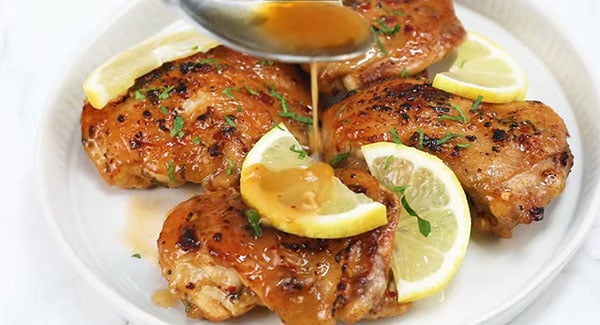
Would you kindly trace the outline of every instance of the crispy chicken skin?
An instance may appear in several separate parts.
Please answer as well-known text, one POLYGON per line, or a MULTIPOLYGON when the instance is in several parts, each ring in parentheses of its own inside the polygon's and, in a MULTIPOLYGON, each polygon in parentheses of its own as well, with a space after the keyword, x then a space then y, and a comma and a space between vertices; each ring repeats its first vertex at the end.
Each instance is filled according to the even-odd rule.
POLYGON ((259 304, 275 311, 285 324, 335 324, 336 318, 350 324, 364 318, 375 318, 397 315, 406 311, 410 305, 398 304, 390 273, 390 260, 393 248, 394 234, 398 216, 398 205, 395 195, 382 189, 374 178, 364 170, 338 170, 338 176, 353 189, 364 193, 387 206, 389 224, 355 237, 331 240, 305 238, 281 232, 262 225, 262 236, 254 237, 247 218, 244 214, 247 208, 236 189, 224 189, 199 195, 182 203, 170 212, 158 240, 160 266, 172 292, 184 301, 188 316, 216 321, 240 315, 259 304))
MULTIPOLYGON (((402 79, 392 79, 361 90, 331 107, 322 116, 325 158, 330 159, 338 153, 350 152, 360 158, 360 145, 381 141, 394 141, 393 130, 404 144, 420 148, 441 158, 455 173, 469 197, 474 229, 506 238, 511 237, 513 228, 520 223, 526 224, 543 219, 545 205, 562 192, 573 163, 573 157, 567 142, 568 132, 562 119, 549 107, 537 101, 527 101, 504 104, 483 104, 473 109, 473 101, 438 90, 421 81, 402 79)), ((361 160, 357 158, 346 162, 347 166, 361 165, 361 160)))
POLYGON ((466 32, 455 14, 452 0, 343 0, 344 5, 349 7, 361 14, 370 22, 376 31, 381 45, 377 44, 364 55, 352 60, 328 63, 320 65, 319 84, 320 89, 323 93, 332 96, 341 91, 357 89, 377 81, 392 77, 404 75, 410 76, 424 71, 428 66, 441 60, 453 51, 466 37, 466 32))
POLYGON ((302 118, 310 117, 310 95, 304 75, 294 66, 266 61, 219 46, 205 54, 199 54, 167 64, 138 79, 128 93, 99 110, 86 103, 81 117, 82 142, 86 152, 106 182, 111 185, 126 188, 146 188, 156 184, 172 187, 179 186, 186 182, 202 183, 207 189, 234 186, 238 183, 240 166, 246 154, 257 140, 278 122, 284 122, 302 144, 307 144, 306 123, 293 121, 288 115, 295 114, 302 118), (284 109, 288 111, 287 118, 280 115, 284 109))

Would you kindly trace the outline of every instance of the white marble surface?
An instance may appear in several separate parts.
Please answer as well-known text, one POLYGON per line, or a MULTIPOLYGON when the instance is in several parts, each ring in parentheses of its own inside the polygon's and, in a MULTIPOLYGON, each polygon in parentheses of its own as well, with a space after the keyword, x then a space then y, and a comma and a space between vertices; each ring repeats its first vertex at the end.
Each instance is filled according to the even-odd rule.
MULTIPOLYGON (((70 265, 51 237, 39 208, 33 186, 34 182, 33 159, 38 128, 44 108, 43 103, 69 61, 97 30, 110 22, 111 17, 127 0, 56 0, 48 1, 38 0, 18 1, 0 0, 0 98, 6 117, 0 128, 2 147, 5 153, 0 161, 6 183, 1 189, 0 204, 7 208, 2 214, 1 242, 3 262, 0 271, 0 324, 119 324, 128 322, 84 282, 70 265)), ((512 322, 515 324, 531 324, 598 323, 600 318, 600 221, 598 218, 580 250, 539 299, 512 322)), ((530 0, 550 17, 554 18, 579 49, 593 72, 600 75, 600 39, 595 31, 600 30, 600 2, 593 0, 530 0)))

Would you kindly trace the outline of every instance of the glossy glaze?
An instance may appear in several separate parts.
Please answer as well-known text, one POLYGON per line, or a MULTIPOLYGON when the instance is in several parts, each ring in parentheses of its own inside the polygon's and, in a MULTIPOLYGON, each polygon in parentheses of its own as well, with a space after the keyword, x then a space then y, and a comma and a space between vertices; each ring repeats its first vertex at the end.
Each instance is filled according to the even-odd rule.
POLYGON ((309 89, 304 75, 294 66, 271 62, 236 52, 220 46, 204 54, 199 54, 167 64, 138 79, 135 85, 121 98, 115 100, 99 111, 86 102, 81 117, 82 140, 84 148, 107 183, 114 186, 129 188, 143 188, 158 184, 171 187, 180 186, 186 182, 201 183, 207 188, 237 186, 241 164, 246 154, 257 140, 278 122, 284 122, 302 144, 307 144, 307 123, 297 122, 286 116, 281 116, 284 110, 310 120, 311 113, 309 89))
POLYGON ((192 299, 201 286, 193 280, 199 278, 190 274, 209 265, 216 265, 234 271, 243 285, 234 286, 218 285, 222 281, 215 276, 209 280, 205 276, 203 283, 213 281, 212 287, 221 288, 214 304, 220 301, 232 303, 230 316, 235 316, 237 310, 246 308, 252 294, 256 295, 255 305, 263 305, 277 313, 286 324, 334 324, 336 319, 351 323, 363 318, 375 318, 403 313, 409 306, 397 304, 393 286, 388 286, 390 279, 389 264, 398 214, 396 196, 382 190, 375 179, 361 170, 342 170, 337 173, 343 181, 356 191, 362 192, 387 205, 389 224, 355 237, 334 240, 310 239, 287 234, 263 225, 261 236, 255 237, 244 214, 247 209, 236 190, 224 190, 208 193, 192 198, 176 207, 167 218, 158 242, 161 267, 164 275, 173 291, 185 300, 189 308, 188 316, 215 319, 214 311, 199 301, 192 299))
MULTIPOLYGON (((512 229, 519 223, 527 224, 543 219, 544 207, 564 190, 566 179, 574 161, 567 141, 568 132, 562 119, 549 107, 538 101, 527 101, 504 104, 482 104, 473 109, 473 101, 438 90, 420 80, 392 79, 362 90, 326 110, 322 116, 325 159, 330 159, 339 153, 350 152, 359 157, 360 145, 380 141, 394 141, 399 140, 408 145, 418 147, 441 158, 455 173, 469 197, 475 228, 486 233, 493 233, 501 237, 510 237, 512 229)), ((350 159, 347 164, 361 164, 359 159, 350 159)))
POLYGON ((321 91, 326 94, 333 95, 344 90, 357 89, 383 79, 404 75, 410 76, 422 72, 430 65, 441 60, 449 54, 462 42, 466 35, 465 30, 455 14, 452 0, 344 0, 344 5, 349 7, 363 15, 377 32, 380 45, 376 44, 364 55, 352 60, 328 63, 322 65, 319 80, 321 91))

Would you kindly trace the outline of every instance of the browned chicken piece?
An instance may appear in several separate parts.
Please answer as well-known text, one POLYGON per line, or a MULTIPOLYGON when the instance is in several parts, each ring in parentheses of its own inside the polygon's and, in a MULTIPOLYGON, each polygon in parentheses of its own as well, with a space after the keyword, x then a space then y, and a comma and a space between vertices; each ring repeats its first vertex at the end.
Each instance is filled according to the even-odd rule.
POLYGON ((343 3, 361 14, 370 22, 377 33, 378 41, 365 55, 352 60, 328 63, 320 65, 319 84, 321 92, 331 96, 344 90, 352 90, 364 87, 374 82, 392 77, 414 75, 423 71, 432 64, 441 60, 453 51, 466 37, 466 32, 455 14, 452 0, 344 0, 343 3))
MULTIPOLYGON (((542 219, 546 205, 562 192, 573 163, 573 157, 567 142, 568 132, 562 119, 549 107, 538 101, 526 101, 503 104, 487 104, 475 105, 473 101, 438 90, 420 80, 392 79, 362 90, 331 107, 322 115, 325 158, 330 159, 337 154, 350 152, 356 157, 360 157, 360 145, 381 141, 401 141, 405 144, 422 149, 442 159, 457 175, 470 200, 474 228, 482 232, 491 233, 504 238, 511 238, 513 228, 519 223, 528 224, 542 219)), ((347 166, 360 165, 360 159, 346 162, 347 166)))
POLYGON ((128 93, 99 110, 86 103, 81 116, 82 142, 87 153, 106 182, 111 185, 126 188, 145 188, 156 184, 173 187, 181 185, 186 182, 201 183, 207 188, 227 187, 238 183, 240 166, 247 153, 257 140, 277 123, 284 122, 302 144, 307 144, 306 128, 311 121, 310 95, 303 73, 295 66, 267 61, 219 46, 205 54, 199 54, 166 64, 138 79, 128 93))
POLYGON ((163 275, 167 280, 172 292, 184 302, 188 316, 216 321, 240 315, 255 306, 262 305, 276 312, 285 324, 335 324, 337 319, 350 324, 365 318, 370 319, 397 315, 406 311, 410 305, 397 303, 396 294, 390 272, 390 262, 398 213, 398 204, 394 194, 382 189, 376 180, 364 170, 338 170, 338 176, 354 190, 364 193, 387 206, 389 224, 357 236, 340 239, 311 239, 288 234, 263 225, 261 235, 256 237, 245 214, 248 209, 236 189, 224 189, 199 195, 182 203, 170 212, 158 240, 159 260, 163 275))

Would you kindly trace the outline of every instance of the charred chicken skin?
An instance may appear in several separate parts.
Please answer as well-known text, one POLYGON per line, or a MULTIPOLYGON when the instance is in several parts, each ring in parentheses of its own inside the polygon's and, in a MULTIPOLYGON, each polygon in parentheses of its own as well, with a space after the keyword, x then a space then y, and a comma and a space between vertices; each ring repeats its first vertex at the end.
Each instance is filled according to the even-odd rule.
POLYGON ((397 141, 424 150, 442 159, 455 173, 469 197, 475 229, 506 238, 511 237, 513 228, 518 224, 528 224, 542 219, 546 205, 562 192, 573 163, 573 158, 567 140, 569 135, 563 120, 549 107, 537 101, 526 101, 503 104, 479 104, 434 88, 424 81, 400 79, 392 79, 361 90, 329 108, 322 116, 325 159, 330 159, 337 154, 349 152, 358 158, 346 162, 347 165, 360 165, 360 145, 381 141, 397 141))
POLYGON ((189 317, 218 321, 241 315, 256 306, 264 306, 277 313, 285 324, 335 324, 336 320, 352 323, 365 318, 370 319, 396 315, 406 311, 410 305, 398 304, 390 272, 390 262, 398 213, 398 205, 395 195, 381 188, 376 180, 365 171, 348 169, 338 171, 338 175, 350 188, 364 193, 387 206, 389 224, 355 237, 331 240, 305 238, 281 232, 273 228, 263 226, 261 235, 254 234, 245 213, 247 208, 236 189, 226 189, 202 194, 182 203, 170 212, 158 240, 160 267, 173 293, 183 300, 189 317))
POLYGON ((111 185, 126 188, 146 188, 156 184, 173 187, 188 182, 203 184, 206 189, 234 186, 238 183, 240 166, 247 153, 258 139, 277 123, 284 122, 302 144, 307 142, 306 129, 310 119, 310 95, 305 78, 297 67, 263 60, 219 46, 205 54, 199 54, 166 64, 138 79, 128 93, 99 110, 86 103, 81 116, 81 130, 84 149, 106 182, 111 185))
POLYGON ((320 91, 332 97, 341 91, 358 89, 377 81, 393 77, 414 75, 423 71, 432 64, 441 60, 452 52, 466 37, 466 32, 455 14, 452 0, 343 0, 344 4, 364 16, 366 20, 370 22, 377 34, 378 42, 364 55, 353 60, 334 62, 320 65, 319 80, 320 91))

